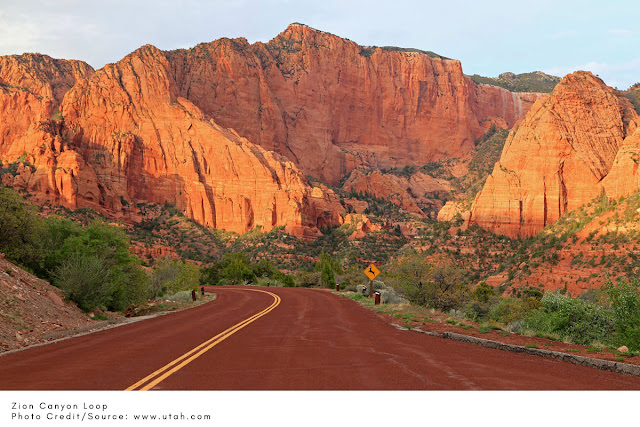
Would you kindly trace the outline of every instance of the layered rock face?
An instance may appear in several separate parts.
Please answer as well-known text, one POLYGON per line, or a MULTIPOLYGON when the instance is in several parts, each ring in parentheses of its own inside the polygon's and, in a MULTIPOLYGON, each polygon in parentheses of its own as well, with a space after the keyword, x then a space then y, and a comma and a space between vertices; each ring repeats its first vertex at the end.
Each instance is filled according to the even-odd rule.
POLYGON ((45 55, 33 54, 26 54, 0 57, 0 123, 0 158, 13 157, 15 153, 21 154, 28 146, 32 136, 27 134, 39 131, 40 122, 50 119, 55 113, 65 94, 78 80, 89 77, 94 71, 89 65, 81 61, 71 61, 55 59, 45 55), (23 138, 27 141, 21 142, 23 138))
POLYGON ((283 225, 293 234, 314 236, 318 224, 333 225, 340 222, 340 204, 320 189, 311 189, 304 177, 291 162, 250 142, 210 120, 193 104, 179 95, 171 67, 162 51, 147 45, 113 65, 108 65, 88 79, 81 80, 67 93, 61 106, 63 120, 44 122, 24 147, 29 161, 37 168, 33 172, 28 165, 13 180, 13 184, 36 193, 40 201, 49 201, 72 208, 91 207, 115 217, 125 217, 136 212, 135 201, 170 203, 202 225, 243 233, 256 226, 267 230, 283 225))
POLYGON ((358 166, 386 168, 461 156, 470 150, 474 141, 494 122, 501 126, 509 127, 524 114, 541 94, 516 94, 494 86, 478 85, 462 73, 461 63, 426 52, 394 48, 371 48, 301 25, 293 24, 270 42, 250 44, 244 39, 223 39, 199 45, 192 49, 169 52, 168 58, 175 76, 179 95, 189 100, 222 126, 232 128, 250 140, 292 159, 304 172, 335 185, 342 176, 358 166))
POLYGON ((494 231, 512 236, 530 236, 556 220, 566 212, 581 206, 600 194, 602 190, 600 183, 611 170, 615 158, 626 137, 634 131, 637 125, 638 115, 626 99, 618 97, 615 92, 598 78, 587 72, 576 72, 565 77, 556 87, 550 97, 537 101, 525 117, 516 127, 507 140, 500 159, 472 206, 470 222, 494 231))
POLYGON ((509 90, 495 86, 483 84, 476 84, 473 98, 472 107, 484 129, 488 128, 487 123, 492 123, 499 127, 506 129, 511 129, 515 123, 529 111, 536 100, 546 97, 546 94, 530 92, 510 92, 509 90))
POLYGON ((380 171, 375 171, 368 173, 355 169, 343 185, 344 190, 388 200, 410 213, 426 217, 431 214, 435 220, 435 214, 442 207, 441 196, 450 192, 451 187, 448 181, 437 179, 421 172, 417 172, 409 177, 399 176, 391 174, 385 174, 380 171))
POLYGON ((640 191, 640 177, 638 173, 638 165, 640 161, 640 126, 631 135, 626 138, 616 157, 609 173, 602 181, 602 185, 608 198, 615 199, 628 196, 635 192, 640 191))

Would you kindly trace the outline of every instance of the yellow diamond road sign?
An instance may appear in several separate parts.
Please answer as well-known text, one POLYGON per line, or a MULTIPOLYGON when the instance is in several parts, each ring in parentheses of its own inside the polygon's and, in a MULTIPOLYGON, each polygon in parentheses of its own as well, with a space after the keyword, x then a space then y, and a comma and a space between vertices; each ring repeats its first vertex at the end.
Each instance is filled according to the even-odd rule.
POLYGON ((365 269, 364 274, 371 280, 372 280, 380 274, 380 272, 376 267, 375 265, 371 264, 365 269))

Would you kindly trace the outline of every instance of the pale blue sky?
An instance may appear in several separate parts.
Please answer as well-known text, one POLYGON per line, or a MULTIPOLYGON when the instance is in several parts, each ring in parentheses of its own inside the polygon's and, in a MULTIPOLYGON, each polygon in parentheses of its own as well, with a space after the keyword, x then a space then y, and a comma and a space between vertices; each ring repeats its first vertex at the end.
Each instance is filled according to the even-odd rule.
POLYGON ((0 55, 28 52, 38 52, 61 58, 85 60, 96 68, 118 60, 142 45, 149 43, 166 50, 191 46, 223 37, 246 37, 250 42, 268 41, 293 22, 302 22, 315 28, 348 38, 362 45, 392 45, 429 50, 461 61, 465 73, 495 76, 504 71, 521 72, 540 70, 561 76, 578 69, 586 69, 599 75, 609 85, 623 89, 640 80, 640 2, 635 0, 583 1, 542 0, 530 1, 451 0, 427 1, 353 1, 343 0, 307 1, 273 0, 206 1, 190 0, 183 1, 111 0, 107 1, 75 0, 0 0, 0 55))

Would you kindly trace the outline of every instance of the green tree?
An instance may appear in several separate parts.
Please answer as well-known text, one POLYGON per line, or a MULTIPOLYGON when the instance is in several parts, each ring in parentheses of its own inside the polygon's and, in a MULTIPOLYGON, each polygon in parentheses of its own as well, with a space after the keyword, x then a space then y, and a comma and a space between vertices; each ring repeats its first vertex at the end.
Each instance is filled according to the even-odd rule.
POLYGON ((321 281, 325 286, 326 287, 331 288, 336 285, 335 284, 335 275, 333 269, 330 264, 326 263, 322 265, 321 276, 321 281))
POLYGON ((221 273, 221 262, 213 262, 210 266, 206 267, 201 270, 201 276, 200 281, 201 285, 217 285, 222 278, 221 273))
POLYGON ((47 250, 45 254, 44 265, 53 284, 66 290, 68 298, 74 301, 82 308, 87 310, 97 307, 118 311, 126 309, 128 305, 142 302, 148 295, 148 287, 146 275, 141 269, 139 260, 128 252, 129 240, 121 229, 100 222, 96 222, 86 227, 82 227, 68 220, 57 218, 51 218, 46 221, 45 241, 47 250), (98 277, 89 273, 99 271, 101 278, 99 283, 91 280, 98 277), (89 276, 85 277, 85 272, 78 270, 83 268, 87 267, 89 276))
POLYGON ((7 259, 37 273, 42 273, 42 262, 44 257, 43 238, 44 226, 43 221, 36 213, 33 207, 26 204, 20 196, 14 190, 0 186, 0 251, 4 253, 7 259))
POLYGON ((238 252, 240 253, 228 253, 224 255, 221 264, 222 267, 220 273, 221 277, 230 281, 236 282, 236 284, 245 281, 250 282, 255 280, 256 276, 252 270, 249 261, 244 253, 238 252))
POLYGON ((251 265, 251 268, 254 273, 256 277, 265 277, 274 278, 279 272, 275 266, 272 262, 268 260, 262 259, 258 263, 251 265))
POLYGON ((399 260, 390 268, 390 284, 407 299, 414 304, 430 307, 445 311, 459 307, 469 299, 470 292, 464 270, 458 267, 449 259, 442 256, 429 260, 419 254, 413 254, 399 260))
POLYGON ((316 272, 320 272, 320 278, 321 282, 325 287, 332 288, 335 286, 335 274, 342 274, 343 272, 339 262, 336 260, 329 254, 325 252, 322 252, 319 257, 319 260, 316 264, 314 270, 316 272))

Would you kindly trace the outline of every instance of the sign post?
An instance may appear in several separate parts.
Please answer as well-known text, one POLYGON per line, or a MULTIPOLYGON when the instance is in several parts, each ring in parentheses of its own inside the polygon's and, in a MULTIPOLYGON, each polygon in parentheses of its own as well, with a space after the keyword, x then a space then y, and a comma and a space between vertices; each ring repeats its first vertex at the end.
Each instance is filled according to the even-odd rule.
POLYGON ((370 264, 365 270, 364 273, 370 280, 369 297, 371 297, 373 293, 373 280, 381 273, 378 269, 374 264, 370 264))

